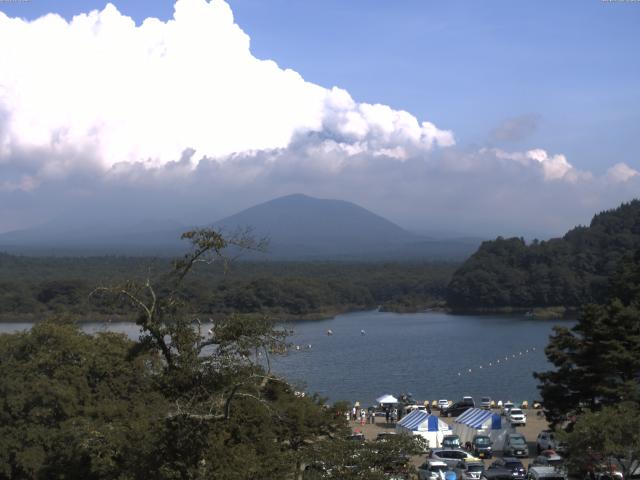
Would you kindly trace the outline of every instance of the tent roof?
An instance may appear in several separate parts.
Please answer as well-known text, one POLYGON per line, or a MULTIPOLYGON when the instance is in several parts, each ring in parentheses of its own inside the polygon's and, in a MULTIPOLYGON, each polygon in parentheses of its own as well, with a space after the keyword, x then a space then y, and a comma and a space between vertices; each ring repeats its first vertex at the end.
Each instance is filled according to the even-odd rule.
POLYGON ((377 404, 378 403, 398 403, 398 399, 389 394, 386 394, 376 399, 377 404))
POLYGON ((446 431, 450 429, 450 427, 436 416, 420 410, 415 410, 401 419, 401 421, 397 424, 412 431, 418 430, 426 421, 428 431, 446 431))
POLYGON ((459 423, 470 427, 476 429, 481 428, 488 420, 491 422, 489 426, 493 427, 494 423, 494 416, 500 416, 491 412, 492 411, 477 408, 473 408, 466 411, 455 420, 455 423, 459 423))

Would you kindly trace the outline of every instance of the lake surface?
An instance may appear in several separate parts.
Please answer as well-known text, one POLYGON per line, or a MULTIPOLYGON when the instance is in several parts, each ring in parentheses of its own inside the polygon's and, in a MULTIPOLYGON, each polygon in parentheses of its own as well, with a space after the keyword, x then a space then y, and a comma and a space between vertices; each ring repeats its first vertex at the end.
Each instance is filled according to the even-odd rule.
MULTIPOLYGON (((573 322, 536 320, 523 316, 490 315, 476 316, 456 316, 438 312, 401 314, 371 311, 345 314, 328 320, 285 323, 284 327, 293 331, 289 341, 301 349, 293 348, 290 354, 273 360, 274 370, 309 392, 317 392, 332 402, 337 400, 360 401, 366 405, 373 404, 377 397, 385 393, 412 393, 417 400, 446 398, 453 400, 471 394, 478 402, 481 396, 489 396, 495 399, 519 401, 539 398, 533 373, 551 368, 543 352, 554 324, 571 326, 573 322), (326 335, 330 328, 334 335, 326 335)), ((82 326, 89 333, 107 329, 124 333, 133 338, 138 338, 138 329, 134 324, 124 323, 105 324, 89 323, 82 326)), ((0 333, 31 328, 29 323, 0 323, 0 333)))

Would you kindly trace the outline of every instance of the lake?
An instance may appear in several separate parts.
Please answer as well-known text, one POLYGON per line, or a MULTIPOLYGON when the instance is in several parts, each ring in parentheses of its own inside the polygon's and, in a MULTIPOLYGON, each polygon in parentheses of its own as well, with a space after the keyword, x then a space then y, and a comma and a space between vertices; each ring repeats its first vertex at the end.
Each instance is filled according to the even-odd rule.
MULTIPOLYGON (((471 394, 478 402, 482 395, 495 399, 519 401, 539 398, 533 373, 551 368, 543 352, 554 324, 570 326, 575 322, 537 320, 520 315, 457 316, 438 312, 406 314, 369 311, 344 314, 328 320, 285 323, 284 327, 293 331, 289 341, 301 348, 274 360, 274 370, 309 392, 317 392, 331 401, 341 400, 360 401, 369 406, 383 393, 412 393, 417 400, 446 398, 453 400, 471 394), (326 335, 330 328, 334 335, 326 335)), ((90 323, 82 325, 86 332, 96 332, 107 328, 138 338, 137 326, 129 323, 102 324, 90 323)), ((0 332, 22 330, 32 325, 25 323, 0 323, 0 332)))

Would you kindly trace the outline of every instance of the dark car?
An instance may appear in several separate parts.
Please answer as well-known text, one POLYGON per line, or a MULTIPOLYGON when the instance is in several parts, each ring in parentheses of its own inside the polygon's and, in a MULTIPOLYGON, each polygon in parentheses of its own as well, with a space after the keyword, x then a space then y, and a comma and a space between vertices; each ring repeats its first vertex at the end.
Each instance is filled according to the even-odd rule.
POLYGON ((513 480, 513 476, 512 472, 508 469, 498 468, 490 468, 483 471, 481 475, 480 480, 513 480))
POLYGON ((479 458, 492 458, 492 443, 490 437, 486 435, 475 435, 471 443, 473 452, 474 455, 479 458))
POLYGON ((495 460, 489 467, 490 470, 509 470, 511 473, 511 478, 515 480, 524 480, 526 477, 526 471, 521 461, 516 458, 512 457, 504 457, 495 460))
POLYGON ((441 410, 440 416, 447 417, 456 417, 460 415, 470 408, 474 408, 475 404, 471 397, 465 397, 463 400, 456 402, 449 406, 441 410))

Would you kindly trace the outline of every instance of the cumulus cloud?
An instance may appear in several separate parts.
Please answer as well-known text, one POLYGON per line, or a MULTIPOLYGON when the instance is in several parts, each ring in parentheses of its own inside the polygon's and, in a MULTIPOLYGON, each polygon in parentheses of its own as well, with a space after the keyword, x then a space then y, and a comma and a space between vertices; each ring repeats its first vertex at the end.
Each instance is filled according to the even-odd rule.
MULTIPOLYGON (((359 103, 345 89, 320 87, 270 60, 257 59, 250 51, 250 39, 234 21, 230 7, 223 0, 177 0, 173 20, 147 19, 138 26, 112 6, 75 17, 69 22, 54 13, 30 22, 0 14, 0 232, 62 216, 111 218, 172 217, 188 222, 209 221, 276 196, 297 192, 354 201, 404 224, 426 230, 444 226, 454 230, 493 233, 517 233, 523 229, 559 232, 600 209, 613 206, 639 192, 640 176, 631 167, 618 163, 600 178, 574 167, 564 155, 537 148, 518 153, 490 147, 466 151, 457 146, 452 132, 406 112, 380 104, 359 103)), ((536 128, 536 118, 525 116, 508 121, 493 136, 516 141, 536 128)))
POLYGON ((608 170, 606 175, 609 180, 615 183, 619 183, 626 182, 633 178, 638 176, 640 172, 630 167, 624 163, 618 163, 612 167, 608 170))
POLYGON ((398 160, 407 157, 407 151, 428 150, 437 145, 449 146, 454 143, 451 132, 441 130, 428 122, 419 123, 413 115, 384 106, 356 103, 346 91, 338 88, 328 89, 306 81, 293 70, 280 68, 274 61, 257 59, 251 54, 249 37, 235 24, 230 7, 223 0, 177 0, 173 19, 165 22, 150 17, 139 26, 110 3, 102 10, 76 16, 69 22, 53 13, 31 22, 0 14, 0 45, 12 45, 0 50, 0 108, 6 113, 1 117, 0 162, 7 164, 43 153, 37 173, 44 178, 60 176, 82 163, 92 162, 106 170, 118 163, 143 162, 154 167, 175 160, 189 147, 199 156, 222 158, 234 153, 287 147, 294 135, 317 131, 358 152, 393 154, 398 160))

